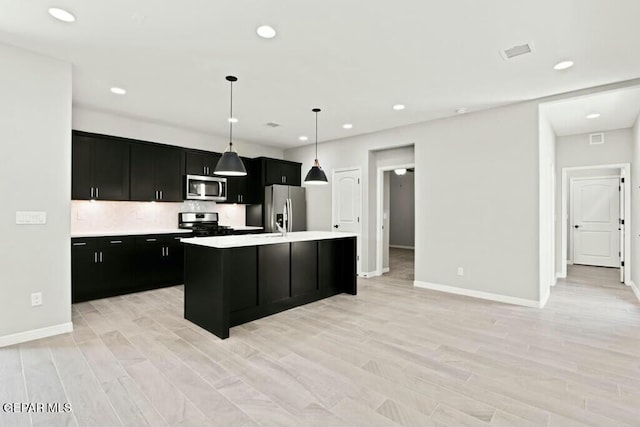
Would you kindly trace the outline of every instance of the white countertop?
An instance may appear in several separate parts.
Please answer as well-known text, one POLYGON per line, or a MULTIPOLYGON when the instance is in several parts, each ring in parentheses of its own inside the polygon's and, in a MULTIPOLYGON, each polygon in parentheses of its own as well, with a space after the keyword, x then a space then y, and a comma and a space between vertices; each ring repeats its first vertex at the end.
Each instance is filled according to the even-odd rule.
POLYGON ((264 227, 250 226, 229 226, 234 230, 242 231, 257 230, 262 230, 263 228, 264 227))
POLYGON ((299 232, 289 232, 286 237, 282 237, 279 233, 251 234, 247 235, 187 238, 180 239, 183 243, 209 247, 216 248, 227 248, 253 246, 283 243, 320 240, 335 239, 351 237, 356 237, 356 233, 313 231, 301 231, 299 232))
POLYGON ((163 234, 188 233, 192 233, 190 230, 180 229, 176 228, 176 229, 136 230, 120 230, 81 232, 75 232, 71 233, 71 238, 94 237, 126 236, 142 235, 163 234))

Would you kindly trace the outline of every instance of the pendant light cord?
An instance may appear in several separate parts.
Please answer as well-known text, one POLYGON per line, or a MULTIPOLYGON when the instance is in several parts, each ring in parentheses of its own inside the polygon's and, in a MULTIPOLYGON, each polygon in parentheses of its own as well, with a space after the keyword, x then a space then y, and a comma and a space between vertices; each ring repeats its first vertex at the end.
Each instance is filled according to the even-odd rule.
POLYGON ((317 156, 318 150, 318 113, 316 110, 315 115, 316 126, 315 133, 315 159, 317 162, 318 154, 317 156))
POLYGON ((233 151, 232 144, 233 124, 233 81, 230 81, 230 114, 229 118, 230 132, 230 151, 233 151))

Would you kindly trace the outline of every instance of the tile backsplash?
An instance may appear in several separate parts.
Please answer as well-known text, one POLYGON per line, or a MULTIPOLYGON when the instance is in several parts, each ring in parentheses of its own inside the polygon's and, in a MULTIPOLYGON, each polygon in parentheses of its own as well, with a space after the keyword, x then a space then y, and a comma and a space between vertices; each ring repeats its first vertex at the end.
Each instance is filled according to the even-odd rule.
POLYGON ((178 228, 178 212, 218 212, 220 225, 237 226, 245 226, 245 205, 217 204, 213 202, 189 201, 175 203, 132 202, 86 201, 78 201, 74 200, 71 204, 71 233, 96 232, 119 232, 165 230, 178 228))

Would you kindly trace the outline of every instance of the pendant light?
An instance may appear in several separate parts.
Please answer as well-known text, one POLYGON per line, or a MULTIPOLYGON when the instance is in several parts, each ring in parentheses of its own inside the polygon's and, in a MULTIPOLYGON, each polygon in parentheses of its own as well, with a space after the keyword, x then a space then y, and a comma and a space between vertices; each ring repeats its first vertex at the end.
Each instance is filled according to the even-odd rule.
POLYGON ((319 108, 315 108, 312 110, 315 114, 316 127, 315 142, 315 152, 316 152, 314 164, 309 171, 306 176, 304 182, 311 185, 322 185, 329 184, 325 173, 322 169, 319 163, 318 158, 317 152, 318 140, 318 114, 321 110, 319 108))
POLYGON ((214 172, 216 175, 229 176, 246 176, 247 174, 245 167, 237 152, 233 149, 232 134, 233 122, 235 121, 233 117, 233 83, 237 81, 237 77, 233 76, 226 76, 226 80, 230 82, 230 102, 229 129, 229 146, 220 159, 217 164, 214 172))

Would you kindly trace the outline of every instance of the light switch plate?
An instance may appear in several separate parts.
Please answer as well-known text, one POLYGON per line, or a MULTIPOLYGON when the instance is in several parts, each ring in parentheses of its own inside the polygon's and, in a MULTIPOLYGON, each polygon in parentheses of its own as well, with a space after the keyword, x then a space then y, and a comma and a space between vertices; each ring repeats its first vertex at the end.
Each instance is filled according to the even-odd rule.
POLYGON ((36 211, 16 211, 16 224, 21 225, 41 225, 46 224, 46 212, 36 211))

